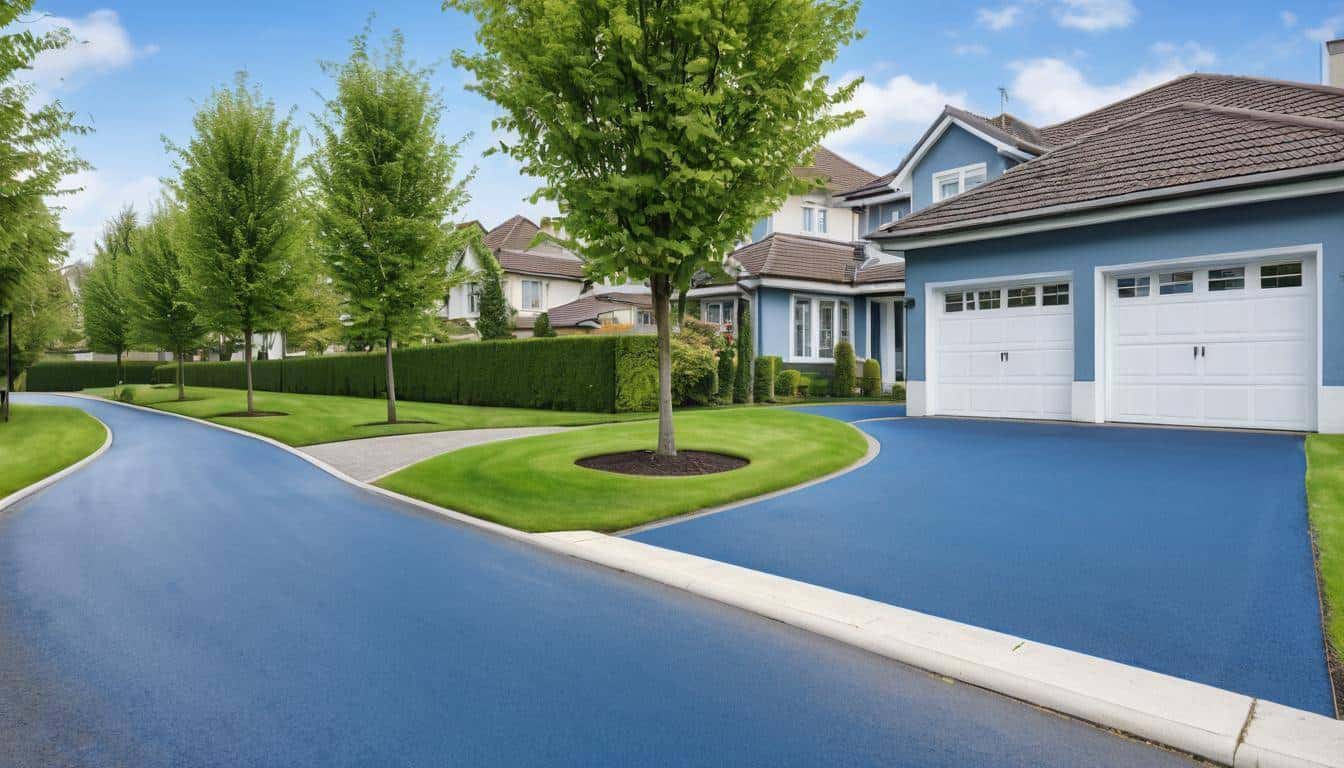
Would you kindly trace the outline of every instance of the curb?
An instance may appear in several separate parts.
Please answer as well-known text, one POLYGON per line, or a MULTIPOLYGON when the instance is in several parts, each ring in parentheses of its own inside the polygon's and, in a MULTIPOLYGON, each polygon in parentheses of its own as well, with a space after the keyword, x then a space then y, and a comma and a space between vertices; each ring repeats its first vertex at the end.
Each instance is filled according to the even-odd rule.
POLYGON ((105 453, 113 443, 113 435, 111 429, 101 420, 92 414, 85 413, 95 420, 105 431, 106 437, 102 445, 93 452, 72 464, 0 499, 0 512, 28 497, 50 486, 87 465, 105 453))
POLYGON ((737 566, 586 530, 533 534, 469 516, 359 481, 301 451, 267 437, 183 415, 79 394, 70 395, 194 421, 269 443, 358 488, 539 548, 648 579, 817 634, 923 670, 1234 768, 1344 768, 1344 721, 1178 678, 737 566))

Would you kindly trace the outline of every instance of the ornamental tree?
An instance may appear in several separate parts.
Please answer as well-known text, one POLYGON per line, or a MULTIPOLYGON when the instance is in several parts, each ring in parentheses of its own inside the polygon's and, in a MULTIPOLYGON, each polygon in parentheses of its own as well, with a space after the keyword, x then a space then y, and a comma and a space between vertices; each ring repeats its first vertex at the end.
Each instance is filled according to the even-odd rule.
POLYGON ((512 339, 512 310, 504 295, 501 270, 492 255, 487 255, 482 261, 479 276, 481 288, 478 303, 478 314, 476 329, 482 340, 512 339))
POLYGON ((241 334, 245 360, 247 413, 253 414, 253 333, 282 328, 301 278, 302 261, 295 256, 304 232, 297 150, 299 134, 289 117, 277 117, 275 105, 246 83, 246 75, 239 75, 233 89, 217 89, 193 118, 194 135, 187 145, 166 144, 176 158, 178 199, 184 204, 182 262, 188 297, 207 327, 224 335, 241 334))
POLYGON ((825 135, 854 121, 859 113, 840 111, 859 83, 835 87, 820 71, 856 36, 857 0, 579 0, 446 0, 445 6, 472 14, 478 22, 479 54, 457 53, 454 60, 474 76, 472 88, 503 108, 493 127, 504 137, 499 147, 542 183, 533 198, 555 200, 561 213, 555 220, 583 252, 593 276, 648 281, 658 332, 659 394, 658 454, 675 455, 672 415, 670 296, 688 286, 697 269, 715 267, 757 220, 775 210, 795 186, 793 173, 825 135))
POLYGON ((180 232, 184 215, 180 208, 164 207, 154 212, 144 226, 138 230, 130 257, 123 262, 122 272, 125 276, 131 306, 130 335, 135 342, 173 351, 177 363, 177 377, 178 400, 185 400, 183 365, 187 352, 200 344, 206 330, 188 296, 183 280, 180 232))
POLYGON ((93 265, 81 283, 80 304, 85 333, 92 351, 116 355, 116 379, 119 384, 122 380, 122 359, 131 342, 131 298, 125 274, 132 256, 137 229, 137 218, 134 210, 127 206, 106 223, 100 240, 96 243, 93 265))
POLYGON ((450 262, 466 242, 467 233, 448 222, 466 201, 465 180, 453 180, 462 141, 449 145, 438 136, 444 104, 431 85, 432 71, 406 62, 402 34, 394 33, 381 57, 369 54, 366 33, 354 38, 352 52, 344 63, 323 65, 336 82, 336 96, 326 101, 326 115, 317 119, 319 146, 314 165, 317 194, 317 242, 333 281, 347 299, 347 313, 354 324, 375 332, 385 345, 388 424, 397 421, 393 354, 393 343, 432 334, 432 310, 447 292, 450 262))

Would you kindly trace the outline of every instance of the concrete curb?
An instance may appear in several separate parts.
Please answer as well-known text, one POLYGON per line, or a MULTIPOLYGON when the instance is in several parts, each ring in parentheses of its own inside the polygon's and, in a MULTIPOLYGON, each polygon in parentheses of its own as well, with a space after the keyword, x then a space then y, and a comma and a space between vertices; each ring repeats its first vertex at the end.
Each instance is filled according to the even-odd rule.
POLYGON ((113 434, 109 427, 99 419, 91 414, 87 414, 102 426, 106 435, 104 442, 94 452, 59 471, 39 480, 0 499, 0 512, 22 500, 52 485, 87 465, 99 457, 109 449, 113 441, 113 434))
POLYGON ((638 576, 854 646, 902 663, 1234 768, 1344 768, 1344 722, 1182 679, 721 562, 590 531, 531 534, 469 516, 355 480, 315 458, 272 439, 184 415, 83 395, 71 395, 182 418, 270 443, 359 488, 542 549, 638 576))

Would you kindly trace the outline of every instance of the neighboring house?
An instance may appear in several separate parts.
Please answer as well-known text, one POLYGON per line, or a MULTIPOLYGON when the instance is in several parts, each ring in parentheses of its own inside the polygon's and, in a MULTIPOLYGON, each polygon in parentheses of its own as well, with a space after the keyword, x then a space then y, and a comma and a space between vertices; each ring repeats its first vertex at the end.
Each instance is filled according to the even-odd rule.
MULTIPOLYGON (((466 226, 480 228, 484 254, 468 247, 454 266, 474 276, 482 270, 482 258, 487 254, 495 260, 503 272, 502 284, 506 301, 516 312, 515 320, 519 329, 530 329, 537 315, 554 307, 572 302, 580 296, 586 285, 582 261, 563 247, 547 242, 533 243, 542 228, 523 216, 515 216, 487 232, 475 221, 466 226)), ((450 290, 441 313, 445 318, 462 320, 474 324, 479 315, 480 282, 478 277, 472 277, 450 290)))
MULTIPOLYGON (((599 286, 571 302, 553 308, 548 311, 548 318, 553 328, 561 335, 599 331, 651 334, 656 332, 651 299, 647 291, 634 286, 624 286, 617 288, 599 286)), ((524 329, 520 326, 520 337, 524 329)))
POLYGON ((1005 115, 991 120, 950 108, 891 177, 844 196, 849 201, 907 194, 914 210, 868 234, 894 263, 905 266, 908 409, 911 416, 936 414, 1344 432, 1344 122, 1344 88, 1243 77, 1194 73, 1068 121, 1038 128, 1005 115))
POLYGON ((822 187, 803 195, 790 195, 775 214, 758 223, 751 241, 730 254, 727 267, 736 279, 699 285, 688 294, 700 304, 700 319, 733 331, 740 301, 749 301, 756 355, 778 355, 789 368, 827 372, 832 369, 836 343, 849 340, 859 358, 877 358, 881 364, 884 381, 889 385, 904 378, 904 343, 901 305, 904 297, 903 267, 899 264, 877 264, 876 251, 860 239, 867 232, 870 217, 894 210, 890 192, 874 194, 872 204, 853 204, 843 198, 847 193, 873 186, 880 178, 820 146, 808 167, 795 169, 796 176, 820 180, 822 187))

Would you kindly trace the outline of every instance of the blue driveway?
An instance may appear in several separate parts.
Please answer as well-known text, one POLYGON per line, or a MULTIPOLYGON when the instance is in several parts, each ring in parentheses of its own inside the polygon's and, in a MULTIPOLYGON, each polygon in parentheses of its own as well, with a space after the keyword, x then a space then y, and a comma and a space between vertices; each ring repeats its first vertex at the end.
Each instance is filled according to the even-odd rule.
POLYGON ((1327 714, 1333 713, 1307 527, 1303 440, 1298 436, 952 420, 912 419, 860 424, 883 445, 875 461, 835 480, 767 501, 637 534, 638 540, 750 567, 1327 714))
POLYGON ((6 765, 172 766, 523 765, 1177 765, 1178 757, 964 686, 950 685, 895 664, 689 595, 423 515, 355 489, 268 445, 182 420, 101 403, 46 398, 89 409, 112 427, 115 442, 107 455, 0 516, 0 752, 6 765))

